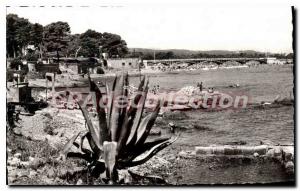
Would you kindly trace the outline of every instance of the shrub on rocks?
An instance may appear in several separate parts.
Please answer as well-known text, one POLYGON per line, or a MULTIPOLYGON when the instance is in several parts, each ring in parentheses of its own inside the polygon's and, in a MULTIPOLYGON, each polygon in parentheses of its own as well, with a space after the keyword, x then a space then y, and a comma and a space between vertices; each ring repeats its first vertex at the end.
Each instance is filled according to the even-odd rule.
POLYGON ((62 179, 66 179, 67 177, 68 172, 67 169, 63 168, 59 168, 61 169, 58 169, 57 176, 62 179))
POLYGON ((294 163, 292 161, 288 161, 285 165, 285 167, 287 174, 292 175, 290 174, 294 174, 294 163))
POLYGON ((82 185, 83 183, 82 179, 78 179, 77 183, 75 184, 78 185, 82 185))
POLYGON ((16 167, 20 166, 20 159, 18 158, 14 158, 16 157, 12 158, 9 162, 8 160, 8 165, 11 166, 16 167))
POLYGON ((27 161, 23 161, 19 163, 21 164, 20 165, 25 168, 29 167, 30 163, 27 161))
POLYGON ((21 157, 21 153, 16 153, 15 152, 14 157, 19 158, 21 157))
POLYGON ((30 173, 28 170, 23 171, 25 170, 18 172, 18 177, 29 177, 30 173))
POLYGON ((41 158, 35 158, 30 164, 29 166, 31 166, 29 167, 35 170, 36 170, 41 167, 45 165, 44 159, 43 161, 41 158))
POLYGON ((47 176, 48 178, 52 178, 56 177, 56 174, 53 168, 50 168, 47 172, 47 176))
POLYGON ((53 127, 49 124, 48 123, 44 123, 44 126, 43 131, 49 135, 54 135, 58 133, 56 132, 55 132, 53 127))
POLYGON ((37 172, 36 171, 32 171, 31 169, 29 176, 29 177, 34 178, 36 175, 37 177, 37 172))
POLYGON ((17 128, 17 127, 13 129, 14 134, 17 135, 21 136, 22 134, 21 128, 17 128))

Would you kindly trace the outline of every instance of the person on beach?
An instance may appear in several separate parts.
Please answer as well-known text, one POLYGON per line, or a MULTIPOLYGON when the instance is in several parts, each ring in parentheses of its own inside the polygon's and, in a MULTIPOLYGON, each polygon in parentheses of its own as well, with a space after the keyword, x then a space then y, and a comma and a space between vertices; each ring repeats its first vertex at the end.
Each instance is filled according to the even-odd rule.
POLYGON ((202 80, 199 87, 200 91, 201 93, 203 89, 203 83, 202 80))
POLYGON ((155 96, 156 93, 156 86, 155 84, 151 91, 155 96))
POLYGON ((203 82, 201 80, 201 83, 197 83, 197 86, 199 89, 201 93, 203 89, 203 82))

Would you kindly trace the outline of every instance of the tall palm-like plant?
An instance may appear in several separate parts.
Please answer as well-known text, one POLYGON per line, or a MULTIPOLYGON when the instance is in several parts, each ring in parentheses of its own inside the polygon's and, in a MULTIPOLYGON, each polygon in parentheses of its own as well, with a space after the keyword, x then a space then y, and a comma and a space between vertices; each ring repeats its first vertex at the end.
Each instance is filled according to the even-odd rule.
POLYGON ((100 90, 94 82, 89 77, 90 86, 90 90, 94 95, 94 105, 96 108, 98 125, 94 125, 87 109, 79 104, 82 112, 87 124, 88 130, 80 132, 72 137, 65 146, 63 152, 68 157, 77 157, 85 159, 89 164, 89 168, 92 174, 97 176, 106 171, 106 175, 107 179, 113 182, 118 182, 118 176, 117 170, 139 165, 144 163, 154 156, 158 152, 173 143, 178 138, 161 138, 151 141, 146 141, 151 129, 154 124, 160 109, 160 101, 157 102, 153 112, 143 117, 149 81, 146 81, 144 76, 138 87, 138 91, 128 103, 126 99, 129 97, 127 88, 129 84, 128 78, 128 74, 122 74, 121 77, 115 77, 111 90, 111 92, 106 84, 106 91, 110 98, 107 104, 107 112, 101 104, 104 102, 104 98, 100 90), (83 143, 86 138, 91 149, 84 148, 83 143), (72 146, 77 147, 77 152, 70 151, 72 146), (76 141, 79 136, 81 141, 78 144, 76 141))

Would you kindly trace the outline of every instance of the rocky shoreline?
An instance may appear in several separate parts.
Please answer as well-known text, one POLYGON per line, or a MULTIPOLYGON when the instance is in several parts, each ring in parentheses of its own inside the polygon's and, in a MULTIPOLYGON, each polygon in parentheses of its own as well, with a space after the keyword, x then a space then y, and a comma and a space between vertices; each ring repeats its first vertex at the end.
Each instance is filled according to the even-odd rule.
MULTIPOLYGON (((81 131, 85 128, 84 119, 80 120, 80 110, 71 110, 63 111, 53 108, 47 108, 37 112, 32 116, 21 116, 20 124, 12 132, 8 132, 7 141, 7 157, 8 185, 29 185, 33 184, 42 185, 83 185, 88 184, 101 185, 106 183, 100 181, 92 177, 88 174, 85 162, 77 159, 68 160, 64 160, 61 154, 62 147, 74 133, 81 131), (77 120, 73 120, 71 116, 77 116, 77 120)), ((282 182, 285 183, 294 181, 294 175, 288 174, 277 160, 264 154, 253 154, 248 156, 222 155, 208 155, 196 150, 182 150, 180 145, 172 145, 144 164, 139 166, 120 171, 119 174, 122 184, 139 184, 149 185, 153 184, 172 185, 208 184, 255 183, 265 183, 269 184, 282 182), (237 177, 236 173, 236 169, 245 176, 237 177), (226 174, 227 178, 221 178, 226 174)), ((154 128, 154 134, 158 136, 165 133, 160 127, 159 122, 154 128)), ((173 118, 175 116, 167 116, 173 118)), ((272 153, 276 155, 277 152, 272 153)))

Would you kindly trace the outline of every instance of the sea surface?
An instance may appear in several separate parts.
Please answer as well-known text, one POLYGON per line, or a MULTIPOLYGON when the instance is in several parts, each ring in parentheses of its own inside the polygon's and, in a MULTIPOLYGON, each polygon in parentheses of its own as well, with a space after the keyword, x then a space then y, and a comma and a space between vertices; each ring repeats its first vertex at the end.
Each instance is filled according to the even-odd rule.
MULTIPOLYGON (((171 122, 182 128, 176 129, 182 133, 175 145, 177 147, 193 148, 195 146, 200 146, 216 144, 231 144, 235 142, 250 145, 258 145, 261 141, 268 140, 278 144, 294 144, 294 107, 281 105, 277 106, 273 106, 257 107, 256 105, 262 102, 272 102, 276 97, 287 98, 293 97, 294 80, 293 69, 293 65, 277 66, 272 66, 264 65, 256 67, 232 69, 220 69, 204 71, 153 74, 149 75, 150 81, 150 86, 159 85, 161 91, 177 91, 186 86, 195 86, 199 82, 203 82, 204 87, 212 87, 218 91, 227 93, 247 95, 250 99, 246 108, 230 109, 219 111, 197 110, 185 111, 180 119, 166 118, 163 119, 164 123, 160 126, 168 133, 167 123, 171 122), (231 86, 238 83, 238 87, 231 86)), ((139 80, 139 77, 133 77, 130 82, 136 85, 139 80)))

